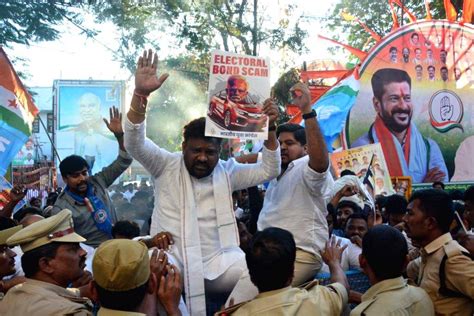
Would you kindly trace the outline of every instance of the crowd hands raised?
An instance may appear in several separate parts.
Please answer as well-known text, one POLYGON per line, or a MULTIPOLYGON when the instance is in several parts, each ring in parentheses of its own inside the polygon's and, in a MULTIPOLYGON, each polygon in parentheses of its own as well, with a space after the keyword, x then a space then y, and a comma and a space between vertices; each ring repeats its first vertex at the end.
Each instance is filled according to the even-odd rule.
POLYGON ((269 118, 269 134, 261 154, 220 161, 221 139, 204 136, 204 119, 194 120, 184 127, 182 153, 169 153, 145 137, 144 127, 149 95, 165 84, 168 74, 158 76, 158 56, 151 51, 144 51, 137 64, 134 95, 126 119, 114 107, 106 124, 118 140, 119 154, 114 162, 97 174, 91 175, 86 161, 80 156, 66 157, 59 166, 66 187, 13 213, 16 204, 25 197, 26 189, 20 185, 14 186, 10 193, 10 201, 0 212, 0 315, 119 315, 120 311, 150 315, 231 315, 349 315, 473 315, 474 309, 474 237, 474 187, 450 194, 444 191, 444 187, 415 191, 407 202, 403 194, 374 197, 372 191, 350 172, 336 180, 332 175, 326 145, 319 129, 316 113, 312 110, 309 89, 301 82, 290 89, 294 104, 299 106, 305 121, 305 128, 292 124, 275 125, 279 113, 271 99, 264 101, 263 111, 269 118), (135 184, 112 184, 132 163, 132 157, 140 162, 150 174, 150 180, 135 184), (351 285, 351 274, 365 281, 365 288, 351 285))

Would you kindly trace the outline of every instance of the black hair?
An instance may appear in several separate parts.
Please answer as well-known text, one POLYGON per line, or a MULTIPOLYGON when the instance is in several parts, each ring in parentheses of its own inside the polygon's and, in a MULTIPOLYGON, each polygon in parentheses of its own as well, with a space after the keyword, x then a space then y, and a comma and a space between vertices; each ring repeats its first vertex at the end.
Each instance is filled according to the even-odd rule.
POLYGON ((140 229, 137 223, 133 221, 125 220, 120 220, 122 221, 118 221, 113 225, 112 230, 112 235, 114 239, 118 235, 125 237, 128 239, 132 239, 136 237, 140 236, 140 229))
POLYGON ((458 200, 463 200, 463 193, 464 195, 463 191, 459 190, 454 190, 450 192, 450 195, 453 200, 453 201, 458 200))
POLYGON ((396 51, 397 53, 397 50, 398 52, 397 47, 393 46, 391 48, 390 46, 389 52, 396 51))
POLYGON ((142 285, 136 288, 130 290, 124 291, 110 291, 105 289, 101 287, 96 283, 94 283, 96 289, 98 294, 98 299, 101 306, 107 308, 115 310, 126 311, 134 311, 141 303, 145 297, 149 280, 142 285))
POLYGON ((17 226, 18 224, 16 221, 10 218, 6 217, 0 216, 0 231, 4 230, 17 226))
POLYGON ((380 212, 386 205, 387 201, 387 197, 383 195, 377 195, 375 199, 375 204, 379 206, 380 212))
MULTIPOLYGON (((434 189, 436 185, 440 185, 444 191, 445 188, 445 184, 442 182, 440 181, 436 181, 432 183, 432 186, 434 189)), ((444 68, 448 69, 445 67, 444 67, 444 68)))
POLYGON ((18 222, 19 222, 28 215, 33 214, 43 216, 43 215, 42 211, 38 208, 34 207, 25 207, 16 212, 13 216, 14 219, 18 222))
POLYGON ((414 36, 415 36, 419 37, 418 33, 414 32, 411 36, 412 40, 414 36))
POLYGON ((207 141, 214 142, 220 145, 223 139, 214 137, 209 137, 205 136, 205 123, 206 121, 204 117, 200 117, 191 121, 186 125, 184 126, 183 130, 183 134, 184 142, 186 142, 190 139, 204 139, 207 141))
POLYGON ((294 264, 296 256, 296 245, 292 234, 286 230, 274 227, 270 227, 256 233, 253 237, 250 243, 248 252, 245 254, 251 280, 260 292, 264 292, 283 288, 288 285, 288 281, 292 278, 294 271, 294 264))
POLYGON ((347 221, 346 223, 350 221, 348 220, 355 219, 363 219, 367 224, 368 220, 368 219, 366 215, 360 212, 354 212, 354 213, 350 215, 347 219, 347 221))
POLYGON ((300 125, 292 123, 287 123, 278 126, 276 133, 277 139, 281 133, 285 132, 292 133, 296 141, 298 141, 302 146, 306 145, 306 136, 304 127, 300 125))
POLYGON ((350 175, 354 175, 356 174, 352 171, 348 169, 345 169, 341 171, 340 175, 341 177, 350 175))
POLYGON ((419 64, 415 66, 415 69, 420 68, 421 68, 422 71, 423 69, 423 67, 419 64))
POLYGON ((410 199, 410 203, 418 199, 420 203, 420 209, 426 216, 435 218, 437 222, 439 229, 444 233, 449 232, 449 228, 454 218, 454 209, 453 202, 451 198, 448 193, 442 190, 434 189, 426 189, 422 190, 418 190, 413 193, 410 199))
POLYGON ((470 185, 465 191, 463 195, 463 200, 466 201, 474 202, 474 185, 470 185))
POLYGON ((71 155, 62 160, 59 166, 61 174, 64 177, 70 175, 75 172, 80 171, 85 168, 90 169, 90 167, 86 160, 80 156, 76 155, 71 155))
POLYGON ((53 242, 48 244, 47 244, 34 249, 23 253, 21 257, 21 263, 23 271, 24 271, 25 277, 30 278, 34 277, 39 270, 39 262, 41 258, 45 257, 49 259, 53 259, 56 255, 58 248, 64 243, 58 242, 53 242))
POLYGON ((387 214, 404 214, 407 212, 407 208, 408 202, 404 196, 398 194, 394 194, 389 196, 386 198, 385 210, 387 214))
POLYGON ((447 70, 449 69, 445 66, 442 66, 440 69, 440 71, 444 69, 447 70))
POLYGON ((436 68, 432 65, 430 65, 426 68, 429 70, 431 68, 435 70, 436 68))
POLYGON ((373 75, 371 79, 371 83, 374 96, 377 99, 381 102, 384 91, 384 87, 389 84, 395 82, 397 83, 406 82, 408 83, 411 90, 411 79, 407 72, 403 70, 392 68, 384 68, 376 71, 373 75))
POLYGON ((57 199, 58 195, 59 194, 55 192, 51 192, 50 194, 49 192, 46 202, 46 206, 54 205, 57 199))
POLYGON ((405 267, 406 257, 408 253, 408 248, 406 240, 402 233, 397 229, 387 225, 376 225, 365 234, 362 241, 362 255, 364 256, 375 275, 379 280, 383 280, 401 277, 405 267))
POLYGON ((337 210, 344 207, 348 207, 352 208, 354 214, 355 213, 362 213, 362 208, 356 203, 352 201, 348 200, 343 200, 338 203, 336 209, 337 210))

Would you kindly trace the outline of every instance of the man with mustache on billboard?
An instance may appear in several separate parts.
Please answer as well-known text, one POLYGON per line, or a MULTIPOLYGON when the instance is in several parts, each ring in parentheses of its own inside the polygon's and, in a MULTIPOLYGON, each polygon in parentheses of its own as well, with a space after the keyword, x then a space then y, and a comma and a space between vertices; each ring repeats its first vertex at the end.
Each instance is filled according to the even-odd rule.
POLYGON ((439 181, 448 182, 448 174, 446 165, 438 144, 433 140, 423 136, 412 121, 413 109, 411 94, 411 79, 407 72, 403 70, 388 68, 376 70, 371 80, 373 95, 373 104, 377 115, 374 122, 370 127, 368 132, 363 135, 350 146, 355 147, 380 142, 388 165, 390 176, 411 176, 414 183, 439 181))

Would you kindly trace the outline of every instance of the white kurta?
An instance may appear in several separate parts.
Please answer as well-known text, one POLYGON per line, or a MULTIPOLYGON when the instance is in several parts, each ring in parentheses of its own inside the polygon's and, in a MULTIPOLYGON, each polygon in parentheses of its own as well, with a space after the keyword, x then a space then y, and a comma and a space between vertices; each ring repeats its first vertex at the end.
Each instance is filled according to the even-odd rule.
MULTIPOLYGON (((182 152, 171 153, 161 148, 145 137, 145 124, 133 124, 127 120, 124 125, 126 149, 134 158, 144 166, 154 179, 155 187, 155 204, 151 226, 151 236, 161 231, 167 231, 171 233, 175 242, 171 250, 172 255, 177 259, 179 268, 182 272, 184 259, 182 251, 183 247, 183 223, 183 194, 188 198, 193 197, 194 208, 197 212, 197 218, 204 278, 212 280, 225 273, 227 269, 239 260, 244 260, 244 255, 237 244, 232 247, 222 247, 223 241, 219 233, 219 220, 216 209, 226 208, 225 201, 216 201, 215 189, 217 184, 220 191, 231 199, 232 192, 263 183, 277 177, 280 171, 280 150, 270 151, 264 147, 262 163, 253 164, 240 164, 233 159, 226 161, 219 161, 213 173, 214 175, 218 166, 229 180, 229 186, 220 186, 220 183, 213 183, 216 177, 211 176, 199 179, 191 177, 190 186, 183 182, 183 174, 189 175, 184 165, 182 152), (182 192, 184 188, 188 188, 189 192, 182 192)), ((228 204, 228 209, 233 214, 232 203, 228 204)), ((238 231, 235 226, 236 237, 238 240, 238 231)), ((236 220, 232 217, 234 226, 236 220)))

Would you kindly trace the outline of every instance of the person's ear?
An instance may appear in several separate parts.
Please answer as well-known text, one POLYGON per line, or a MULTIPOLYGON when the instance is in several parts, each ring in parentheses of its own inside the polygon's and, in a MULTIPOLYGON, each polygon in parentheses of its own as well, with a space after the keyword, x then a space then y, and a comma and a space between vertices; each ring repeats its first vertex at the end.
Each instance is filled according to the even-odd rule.
POLYGON ((308 147, 306 143, 303 147, 304 153, 305 154, 307 154, 307 151, 308 147))
POLYGON ((54 272, 54 268, 52 267, 50 263, 53 259, 45 257, 41 257, 38 262, 38 266, 40 271, 47 274, 51 274, 54 272))
POLYGON ((185 150, 187 145, 186 141, 183 141, 181 146, 182 148, 183 153, 185 150))
POLYGON ((359 262, 361 269, 365 272, 363 273, 367 273, 368 267, 368 263, 366 259, 363 255, 362 252, 359 256, 359 262))
POLYGON ((428 230, 433 230, 435 229, 439 226, 437 221, 434 217, 430 216, 425 219, 425 224, 428 230))
POLYGON ((373 102, 374 110, 375 110, 377 114, 382 112, 382 109, 381 102, 374 96, 372 100, 373 102))

